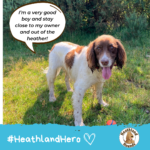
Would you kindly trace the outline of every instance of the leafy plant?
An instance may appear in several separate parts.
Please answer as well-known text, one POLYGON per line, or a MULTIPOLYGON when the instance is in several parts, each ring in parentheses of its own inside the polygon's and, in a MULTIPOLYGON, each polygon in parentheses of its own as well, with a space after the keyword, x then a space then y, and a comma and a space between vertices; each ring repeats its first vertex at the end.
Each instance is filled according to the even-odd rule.
POLYGON ((126 13, 125 18, 125 23, 124 27, 125 26, 121 33, 122 33, 122 39, 129 40, 131 40, 133 38, 137 38, 142 37, 143 34, 142 33, 146 31, 148 26, 148 24, 147 19, 145 14, 138 15, 135 11, 134 12, 129 14, 129 17, 126 13))

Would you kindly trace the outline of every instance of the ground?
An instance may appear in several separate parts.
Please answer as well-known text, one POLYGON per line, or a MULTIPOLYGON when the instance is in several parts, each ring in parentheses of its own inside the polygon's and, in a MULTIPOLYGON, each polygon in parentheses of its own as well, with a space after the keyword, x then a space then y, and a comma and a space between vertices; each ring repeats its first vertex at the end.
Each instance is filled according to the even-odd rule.
MULTIPOLYGON (((4 36, 3 63, 4 63, 3 70, 3 124, 29 124, 40 123, 45 124, 50 123, 54 124, 74 125, 72 101, 71 99, 72 93, 67 91, 65 84, 65 74, 61 71, 60 75, 56 78, 55 85, 55 94, 57 101, 51 104, 48 100, 48 87, 46 79, 46 75, 42 72, 48 65, 48 52, 54 44, 60 41, 68 41, 76 43, 80 45, 86 45, 97 37, 97 35, 91 34, 67 34, 62 36, 57 40, 47 44, 34 44, 34 48, 37 54, 34 54, 28 49, 24 43, 14 40, 8 35, 4 36)), ((126 124, 130 123, 137 124, 145 124, 150 123, 150 46, 149 48, 150 38, 146 38, 142 44, 138 40, 126 41, 122 41, 127 53, 127 62, 124 68, 121 70, 114 68, 111 78, 105 82, 103 90, 103 99, 110 105, 107 107, 103 107, 99 108, 95 94, 93 87, 86 91, 83 101, 83 118, 85 125, 89 126, 102 125, 106 125, 107 120, 111 119, 115 120, 119 124, 126 124)), ((73 87, 73 82, 71 82, 71 86, 73 87)))

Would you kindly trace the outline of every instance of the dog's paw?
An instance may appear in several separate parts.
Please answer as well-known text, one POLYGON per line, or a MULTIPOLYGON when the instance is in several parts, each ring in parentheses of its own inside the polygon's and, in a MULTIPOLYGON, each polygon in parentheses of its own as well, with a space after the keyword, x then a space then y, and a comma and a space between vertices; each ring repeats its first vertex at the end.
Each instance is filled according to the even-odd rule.
POLYGON ((79 124, 75 124, 75 126, 85 126, 85 124, 83 123, 79 124))
POLYGON ((105 107, 109 106, 109 104, 102 100, 99 104, 105 107))
POLYGON ((73 89, 67 89, 68 92, 73 92, 73 89))
POLYGON ((74 121, 75 126, 85 126, 85 125, 82 120, 80 123, 75 121, 75 123, 74 121))
POLYGON ((54 97, 49 97, 49 102, 55 102, 56 100, 56 98, 54 97))

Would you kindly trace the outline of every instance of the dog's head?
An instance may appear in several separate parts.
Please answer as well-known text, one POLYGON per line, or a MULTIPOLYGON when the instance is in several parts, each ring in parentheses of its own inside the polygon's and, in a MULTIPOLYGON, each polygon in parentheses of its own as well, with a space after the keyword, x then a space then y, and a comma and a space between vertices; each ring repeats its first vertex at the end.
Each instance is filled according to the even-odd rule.
POLYGON ((133 136, 134 135, 130 132, 127 132, 126 141, 131 140, 132 140, 133 136))
POLYGON ((126 59, 126 54, 125 50, 123 46, 119 40, 114 38, 113 36, 107 35, 103 35, 101 36, 100 36, 89 44, 87 52, 87 59, 89 68, 93 71, 94 70, 99 66, 102 68, 102 74, 104 79, 109 79, 111 75, 111 70, 115 62, 116 62, 116 65, 120 68, 122 68, 125 63, 126 59))

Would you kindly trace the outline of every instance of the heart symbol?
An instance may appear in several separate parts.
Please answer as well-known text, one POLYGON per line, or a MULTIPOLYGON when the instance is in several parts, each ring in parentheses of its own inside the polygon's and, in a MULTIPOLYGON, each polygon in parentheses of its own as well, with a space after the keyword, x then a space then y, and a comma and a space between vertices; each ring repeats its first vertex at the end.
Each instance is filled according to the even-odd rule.
POLYGON ((96 135, 94 134, 96 133, 92 133, 90 136, 88 133, 85 133, 84 136, 85 141, 90 145, 92 145, 92 144, 94 140, 96 135), (91 136, 92 136, 92 137, 91 138, 91 136), (87 137, 88 137, 88 138, 87 139, 87 137))

